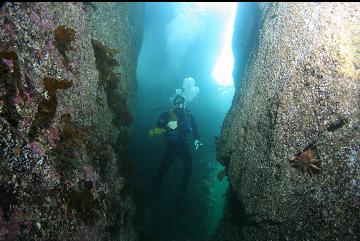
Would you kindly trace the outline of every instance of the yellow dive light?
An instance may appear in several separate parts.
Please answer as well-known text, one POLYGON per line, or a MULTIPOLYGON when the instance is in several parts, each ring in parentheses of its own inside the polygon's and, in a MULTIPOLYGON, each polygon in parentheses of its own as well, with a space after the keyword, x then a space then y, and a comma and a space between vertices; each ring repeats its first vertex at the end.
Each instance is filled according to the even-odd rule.
POLYGON ((148 131, 148 136, 150 137, 154 137, 162 134, 166 132, 166 129, 157 127, 148 131))

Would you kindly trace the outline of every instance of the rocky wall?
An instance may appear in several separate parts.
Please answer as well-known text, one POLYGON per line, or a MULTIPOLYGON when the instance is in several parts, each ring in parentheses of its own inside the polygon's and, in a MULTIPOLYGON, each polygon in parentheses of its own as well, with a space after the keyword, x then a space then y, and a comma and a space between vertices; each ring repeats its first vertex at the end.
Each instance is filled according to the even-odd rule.
POLYGON ((133 196, 134 186, 131 180, 131 166, 127 157, 128 130, 132 122, 132 99, 136 90, 136 80, 135 71, 142 38, 143 3, 11 3, 1 5, 0 18, 1 25, 0 50, 1 65, 0 72, 0 131, 2 137, 0 143, 0 240, 139 240, 140 234, 138 230, 136 217, 138 216, 133 196))
POLYGON ((360 114, 359 110, 360 98, 360 3, 274 3, 264 6, 259 36, 259 47, 254 51, 245 76, 239 85, 231 108, 224 121, 220 137, 217 142, 217 160, 225 166, 231 185, 222 223, 212 240, 358 240, 360 231, 360 114))

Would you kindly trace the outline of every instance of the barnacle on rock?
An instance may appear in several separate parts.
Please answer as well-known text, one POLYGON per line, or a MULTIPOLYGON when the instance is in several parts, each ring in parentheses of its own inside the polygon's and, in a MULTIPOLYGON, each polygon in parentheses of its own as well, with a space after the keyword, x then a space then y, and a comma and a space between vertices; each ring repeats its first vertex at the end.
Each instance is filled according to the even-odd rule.
POLYGON ((320 160, 316 159, 315 155, 315 151, 310 147, 306 147, 308 148, 305 148, 294 156, 288 158, 288 159, 290 163, 291 167, 295 168, 299 170, 305 175, 308 173, 312 174, 317 172, 321 170, 319 164, 320 166, 320 160))

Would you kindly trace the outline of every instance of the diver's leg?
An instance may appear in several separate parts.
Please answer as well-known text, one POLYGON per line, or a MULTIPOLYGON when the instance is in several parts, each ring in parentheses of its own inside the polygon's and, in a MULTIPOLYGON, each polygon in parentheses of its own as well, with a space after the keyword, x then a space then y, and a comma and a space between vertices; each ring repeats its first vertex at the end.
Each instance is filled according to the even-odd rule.
POLYGON ((163 179, 165 175, 168 171, 174 159, 175 155, 175 153, 174 146, 170 144, 167 144, 163 157, 163 158, 156 176, 155 177, 152 183, 152 189, 155 193, 159 193, 161 189, 163 181, 163 179))
POLYGON ((187 144, 185 142, 184 144, 181 148, 179 155, 183 163, 184 170, 183 171, 180 190, 179 194, 176 199, 174 205, 174 210, 179 214, 184 214, 187 210, 187 195, 188 184, 191 176, 192 168, 192 158, 187 144))
POLYGON ((180 190, 181 194, 186 194, 188 187, 188 183, 189 183, 192 171, 192 158, 187 144, 186 143, 183 147, 181 155, 181 158, 183 162, 184 169, 181 182, 181 186, 180 190))

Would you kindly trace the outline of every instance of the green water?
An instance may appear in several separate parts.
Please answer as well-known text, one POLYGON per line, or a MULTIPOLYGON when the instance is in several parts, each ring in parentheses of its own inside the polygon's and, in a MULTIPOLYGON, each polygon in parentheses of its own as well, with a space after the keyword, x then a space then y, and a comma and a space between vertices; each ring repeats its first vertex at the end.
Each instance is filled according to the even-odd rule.
POLYGON ((223 210, 225 202, 225 195, 227 188, 229 184, 228 179, 227 177, 224 177, 222 181, 218 180, 217 175, 217 173, 221 171, 224 167, 220 164, 216 164, 215 173, 213 173, 212 178, 214 180, 213 185, 213 196, 214 202, 211 217, 211 224, 209 229, 208 238, 215 232, 218 225, 223 215, 223 210))

